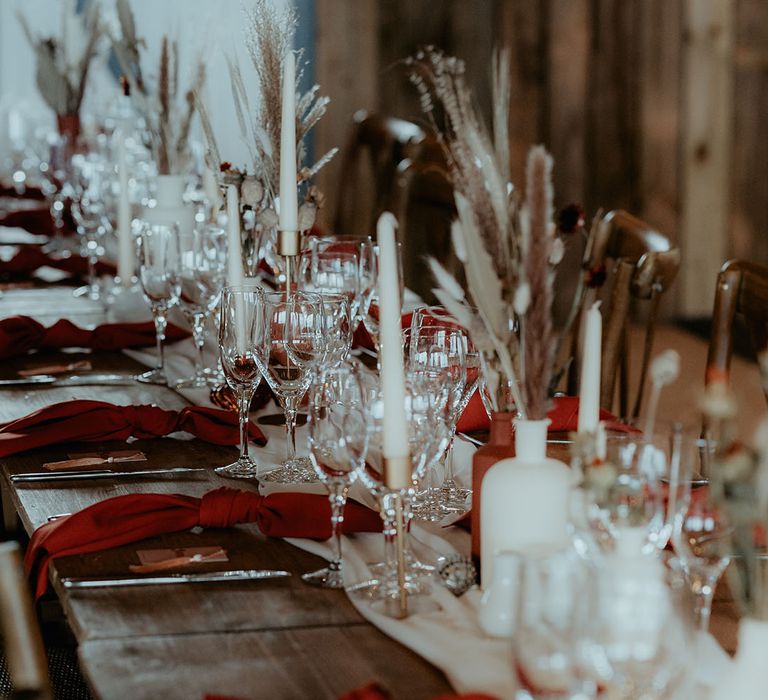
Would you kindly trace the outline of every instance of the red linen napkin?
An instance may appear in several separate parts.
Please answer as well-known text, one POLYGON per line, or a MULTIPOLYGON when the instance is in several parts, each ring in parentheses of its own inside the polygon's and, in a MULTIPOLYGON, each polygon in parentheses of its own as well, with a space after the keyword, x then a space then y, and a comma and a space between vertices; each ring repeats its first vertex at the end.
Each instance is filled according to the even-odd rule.
MULTIPOLYGON (((340 697, 339 700, 393 700, 393 697, 386 688, 377 682, 373 682, 365 686, 352 690, 340 697)), ((432 700, 498 700, 493 696, 482 693, 468 693, 466 694, 453 694, 437 696, 432 700)))
MULTIPOLYGON (((27 353, 31 350, 50 348, 81 347, 97 350, 115 350, 125 348, 149 347, 155 344, 155 327, 153 322, 101 324, 92 330, 82 329, 64 318, 47 328, 30 317, 24 316, 17 316, 0 320, 0 360, 27 353)), ((191 333, 172 324, 168 324, 166 331, 166 342, 175 342, 189 337, 191 333)))
MULTIPOLYGON (((548 415, 550 421, 549 432, 572 432, 578 429, 579 397, 556 397, 553 402, 553 406, 548 415)), ((478 391, 475 391, 457 425, 458 432, 467 432, 490 429, 490 422, 478 391)), ((609 412, 601 409, 600 414, 600 420, 606 422, 606 430, 628 432, 633 429, 619 422, 617 418, 609 412)))
POLYGON ((8 197, 31 200, 42 200, 45 198, 41 190, 36 187, 26 187, 23 193, 19 194, 14 186, 4 184, 0 184, 0 197, 8 197))
MULTIPOLYGON (((205 493, 201 499, 183 495, 153 494, 128 494, 104 500, 73 514, 42 525, 32 535, 25 558, 25 570, 36 577, 36 597, 42 596, 47 586, 47 568, 50 561, 57 557, 100 551, 162 534, 186 530, 196 526, 216 528, 228 528, 240 523, 256 523, 263 534, 274 537, 303 537, 322 540, 331 537, 330 504, 326 495, 280 492, 262 496, 255 492, 224 487, 205 493)), ((381 531, 382 523, 379 513, 351 500, 346 507, 342 528, 345 533, 381 531)))
MULTIPOLYGON (((0 425, 0 457, 63 442, 125 440, 129 437, 144 438, 161 437, 177 431, 186 431, 205 441, 221 445, 237 445, 239 441, 238 415, 215 408, 189 406, 177 411, 163 409, 152 405, 120 406, 93 400, 73 400, 44 407, 22 418, 0 425)), ((266 445, 266 436, 253 424, 249 422, 249 433, 251 440, 260 445, 266 445)))
POLYGON ((7 213, 5 216, 0 217, 0 225, 12 227, 20 227, 31 233, 52 236, 55 228, 53 220, 47 207, 40 208, 20 210, 7 213))
MULTIPOLYGON (((14 257, 7 261, 0 261, 0 275, 7 278, 29 277, 39 268, 43 266, 49 266, 80 277, 86 275, 88 270, 88 263, 86 258, 76 255, 64 258, 54 258, 43 252, 38 246, 30 245, 22 245, 14 257)), ((101 275, 116 275, 116 267, 109 263, 99 261, 96 265, 96 274, 101 275)))

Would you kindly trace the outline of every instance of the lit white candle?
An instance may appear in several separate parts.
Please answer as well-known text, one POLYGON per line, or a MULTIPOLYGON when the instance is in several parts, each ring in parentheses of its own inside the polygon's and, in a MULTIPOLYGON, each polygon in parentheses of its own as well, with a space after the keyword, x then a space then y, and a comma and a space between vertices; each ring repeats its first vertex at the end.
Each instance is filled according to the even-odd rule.
POLYGON ((390 212, 384 212, 378 220, 377 233, 379 252, 379 271, 378 278, 381 384, 383 404, 383 457, 388 461, 385 476, 386 486, 395 489, 407 487, 411 482, 408 436, 405 412, 405 374, 401 335, 401 311, 395 230, 396 220, 390 212))
POLYGON ((586 317, 580 380, 580 393, 578 423, 578 433, 595 433, 598 429, 600 402, 602 319, 599 307, 600 302, 596 302, 586 313, 586 317))
POLYGON ((237 188, 233 185, 228 185, 226 197, 227 205, 228 244, 227 261, 227 285, 232 286, 243 285, 243 271, 241 247, 240 221, 239 210, 239 200, 237 188))
POLYGON ((285 57, 283 73, 282 96, 281 127, 279 218, 279 229, 285 231, 298 231, 298 205, 296 160, 295 87, 295 57, 293 51, 288 51, 285 57))
POLYGON ((129 178, 125 137, 119 132, 117 136, 118 158, 118 175, 119 193, 117 213, 118 259, 117 274, 123 287, 131 287, 135 267, 135 247, 131 227, 131 211, 129 197, 129 178))

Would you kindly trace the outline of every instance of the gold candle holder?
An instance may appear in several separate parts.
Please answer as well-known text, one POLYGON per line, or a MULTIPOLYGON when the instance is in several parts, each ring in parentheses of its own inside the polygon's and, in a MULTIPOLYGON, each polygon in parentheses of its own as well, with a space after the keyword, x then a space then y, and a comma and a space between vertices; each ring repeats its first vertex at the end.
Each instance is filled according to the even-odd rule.
POLYGON ((291 278, 293 258, 299 255, 300 251, 300 242, 301 236, 300 231, 278 230, 278 254, 285 258, 286 276, 286 294, 291 294, 291 278))

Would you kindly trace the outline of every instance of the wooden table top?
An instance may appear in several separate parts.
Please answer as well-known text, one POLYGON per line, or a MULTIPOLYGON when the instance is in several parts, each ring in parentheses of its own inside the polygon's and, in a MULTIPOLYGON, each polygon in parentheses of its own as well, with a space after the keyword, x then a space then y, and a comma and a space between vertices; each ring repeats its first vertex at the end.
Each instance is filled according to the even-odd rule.
MULTIPOLYGON (((300 575, 325 565, 324 561, 279 539, 266 538, 251 524, 230 528, 168 534, 110 550, 58 559, 51 567, 51 579, 78 644, 82 670, 95 696, 102 698, 201 698, 207 693, 248 698, 336 698, 352 689, 377 679, 398 698, 429 698, 451 691, 443 674, 417 655, 386 636, 363 619, 341 591, 319 589, 302 583, 300 575), (245 568, 287 569, 292 577, 264 581, 76 590, 63 589, 60 578, 127 576, 129 563, 138 563, 137 550, 217 545, 226 549, 229 562, 194 566, 196 571, 245 568)), ((185 478, 118 479, 36 484, 11 484, 9 475, 40 470, 43 463, 67 458, 70 453, 124 449, 125 443, 104 442, 55 445, 0 460, 0 475, 6 508, 13 508, 28 534, 53 515, 73 512, 109 497, 131 493, 179 493, 197 497, 216 487, 254 488, 248 482, 220 479, 211 469, 234 459, 238 450, 194 440, 161 438, 131 443, 148 457, 141 467, 202 466, 211 470, 185 478)), ((0 422, 14 419, 46 405, 75 398, 91 398, 118 404, 153 404, 176 410, 189 403, 170 388, 136 383, 128 386, 92 386, 57 388, 0 387, 0 422)), ((13 378, 18 370, 78 355, 48 351, 10 360, 0 368, 0 378, 13 378)), ((90 353, 94 371, 134 373, 142 366, 120 353, 90 353)), ((2 303, 10 312, 9 293, 2 303)))
MULTIPOLYGON (((325 564, 322 560, 283 541, 262 536, 254 526, 242 525, 231 529, 173 533, 102 552, 58 559, 52 567, 52 581, 78 643, 83 673, 98 698, 201 698, 207 693, 250 698, 333 698, 376 679, 396 697, 417 700, 451 692, 442 672, 373 627, 360 616, 342 592, 318 589, 303 584, 299 575, 325 564), (291 571, 291 578, 266 581, 70 591, 60 585, 61 576, 99 577, 126 574, 129 563, 138 563, 137 550, 189 546, 221 545, 229 554, 228 568, 278 568, 291 571)), ((132 443, 148 456, 142 467, 203 465, 211 470, 189 477, 12 485, 10 474, 39 470, 44 462, 64 459, 70 453, 124 447, 124 443, 85 443, 53 446, 0 460, 0 473, 5 509, 13 508, 28 534, 53 515, 75 511, 109 497, 129 493, 181 493, 195 497, 222 485, 251 489, 249 483, 218 478, 211 469, 236 456, 236 450, 197 441, 163 438, 132 443)), ((58 388, 0 387, 0 422, 13 419, 45 405, 77 398, 92 398, 119 404, 153 404, 177 410, 189 402, 169 388, 135 383, 129 386, 97 386, 58 388)), ((726 591, 718 593, 711 629, 726 650, 734 651, 737 617, 726 591)), ((90 353, 95 371, 136 372, 141 365, 119 353, 90 353)), ((21 369, 62 358, 59 351, 9 360, 0 367, 0 378, 13 376, 21 369)), ((13 306, 13 292, 3 295, 0 317, 23 311, 31 303, 27 295, 19 297, 19 307, 13 306)), ((48 296, 36 290, 35 305, 72 291, 50 291, 48 296)), ((68 299, 67 310, 57 314, 78 317, 68 299)), ((663 329, 656 342, 664 347, 663 329)))

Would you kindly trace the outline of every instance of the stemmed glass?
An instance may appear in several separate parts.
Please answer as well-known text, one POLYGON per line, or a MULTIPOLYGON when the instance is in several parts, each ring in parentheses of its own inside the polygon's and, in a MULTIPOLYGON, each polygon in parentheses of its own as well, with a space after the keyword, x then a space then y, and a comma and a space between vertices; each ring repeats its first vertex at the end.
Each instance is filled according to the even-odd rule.
POLYGON ((96 276, 96 266, 100 257, 104 254, 103 240, 111 228, 107 206, 109 183, 103 162, 94 153, 87 156, 76 156, 73 160, 74 169, 72 205, 71 210, 77 226, 77 231, 82 240, 82 254, 87 260, 88 268, 86 294, 92 300, 100 300, 101 292, 96 276))
POLYGON ((305 291, 342 294, 348 298, 353 318, 358 314, 359 294, 359 256, 355 252, 349 251, 347 247, 340 249, 329 246, 321 250, 311 248, 302 252, 299 263, 298 287, 305 291))
MULTIPOLYGON (((360 244, 359 276, 360 282, 360 312, 362 323, 372 339, 377 352, 379 348, 378 295, 379 248, 371 239, 367 239, 360 244)), ((403 282, 401 246, 398 241, 397 246, 398 276, 400 285, 401 303, 402 308, 403 282)))
MULTIPOLYGON (((388 611, 388 603, 396 600, 400 594, 400 586, 397 576, 396 539, 396 502, 401 499, 406 530, 412 517, 411 503, 414 493, 413 486, 396 492, 386 486, 382 452, 382 430, 383 408, 380 386, 368 388, 368 397, 365 402, 369 435, 368 457, 359 471, 359 479, 379 503, 385 541, 385 561, 370 566, 374 577, 347 588, 349 593, 377 602, 384 602, 384 610, 388 611)), ((448 396, 444 380, 439 373, 429 370, 420 370, 407 373, 405 408, 407 419, 412 481, 417 483, 440 456, 447 445, 449 432, 447 426, 448 396)), ((420 596, 430 591, 428 575, 433 569, 415 560, 406 547, 406 571, 405 591, 408 596, 420 596)))
MULTIPOLYGON (((465 335, 461 329, 448 326, 424 326, 415 333, 411 329, 408 365, 411 370, 423 369, 436 371, 442 378, 448 393, 448 411, 447 426, 451 437, 455 431, 467 376, 465 361, 465 335)), ((430 520, 440 520, 449 512, 448 503, 441 484, 433 487, 428 486, 419 493, 420 502, 413 512, 421 519, 430 520)), ((450 447, 450 441, 438 464, 446 461, 450 447)), ((437 464, 425 477, 427 484, 437 468, 437 464)))
POLYGON ((216 381, 208 377, 204 368, 203 351, 205 340, 205 323, 218 304, 226 275, 226 236, 223 229, 214 225, 202 225, 188 234, 180 237, 181 245, 180 273, 181 287, 179 306, 192 327, 193 338, 197 352, 195 360, 195 371, 193 376, 177 382, 177 388, 194 387, 203 387, 216 381))
POLYGON ((726 510, 715 498, 707 480, 700 476, 714 448, 709 442, 694 435, 678 432, 672 437, 676 442, 676 451, 681 455, 680 464, 681 503, 673 516, 675 520, 672 530, 672 543, 688 583, 695 598, 695 609, 698 626, 703 632, 708 629, 713 599, 717 583, 730 562, 731 556, 730 540, 734 529, 726 510))
POLYGON ((258 468, 248 454, 248 415, 253 395, 261 380, 261 375, 256 350, 263 330, 264 298, 262 290, 255 285, 229 286, 224 288, 221 299, 221 311, 219 327, 219 348, 222 366, 227 382, 237 396, 239 415, 240 439, 240 454, 236 462, 214 469, 220 475, 235 478, 257 478, 258 468))
POLYGON ((367 394, 363 382, 370 381, 358 366, 347 364, 323 370, 309 392, 309 444, 312 464, 318 477, 327 487, 331 504, 332 539, 334 554, 329 566, 302 576, 304 582, 327 588, 343 588, 341 545, 341 526, 348 492, 351 484, 357 476, 357 472, 364 464, 368 446, 368 436, 366 426, 365 402, 367 394))
POLYGON ((323 307, 323 316, 325 343, 325 354, 321 363, 322 367, 332 367, 340 365, 348 357, 352 344, 352 331, 353 317, 350 301, 347 295, 327 292, 320 293, 323 307))
POLYGON ((176 224, 169 225, 144 223, 138 238, 139 277, 144 295, 150 306, 155 325, 158 362, 156 368, 139 375, 137 380, 146 383, 168 385, 164 354, 164 344, 168 310, 178 302, 181 290, 178 230, 176 224))
POLYGON ((47 157, 43 157, 40 162, 40 168, 42 176, 42 189, 47 201, 54 226, 54 233, 53 237, 46 247, 46 252, 62 253, 65 247, 63 234, 64 224, 64 215, 67 203, 71 195, 71 157, 72 147, 67 138, 52 134, 48 139, 48 150, 47 157))
POLYGON ((287 437, 287 455, 281 467, 265 475, 263 479, 282 483, 298 483, 314 481, 316 477, 308 458, 296 456, 295 432, 298 407, 310 385, 314 370, 322 361, 326 345, 324 334, 323 307, 320 296, 310 292, 295 291, 290 293, 282 292, 269 292, 264 294, 263 330, 260 334, 257 346, 257 358, 262 374, 277 397, 284 411, 287 437))

